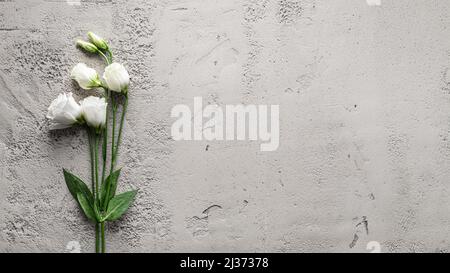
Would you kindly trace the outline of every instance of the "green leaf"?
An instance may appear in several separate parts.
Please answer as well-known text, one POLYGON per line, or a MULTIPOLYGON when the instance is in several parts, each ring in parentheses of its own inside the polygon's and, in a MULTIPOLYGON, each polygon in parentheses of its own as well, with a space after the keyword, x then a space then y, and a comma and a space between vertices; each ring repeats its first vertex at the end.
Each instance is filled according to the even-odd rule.
POLYGON ((82 193, 78 193, 77 195, 77 199, 84 213, 89 220, 96 222, 97 220, 97 216, 93 208, 87 199, 82 193))
POLYGON ((96 217, 96 219, 99 223, 102 218, 102 214, 99 208, 99 201, 95 201, 97 202, 94 202, 94 206, 93 206, 95 215, 96 217))
POLYGON ((108 208, 106 214, 103 218, 102 220, 105 221, 113 221, 117 220, 122 217, 124 213, 128 210, 134 199, 137 193, 137 191, 132 191, 118 195, 112 199, 111 200, 108 206, 108 208))
POLYGON ((120 177, 121 169, 118 169, 120 170, 114 172, 109 176, 108 177, 103 184, 102 184, 100 197, 101 203, 100 203, 103 210, 106 210, 111 199, 115 196, 119 177, 120 177))
POLYGON ((89 219, 93 221, 97 221, 100 219, 100 215, 94 210, 94 197, 93 195, 85 183, 81 179, 64 169, 64 175, 66 183, 71 194, 75 199, 86 216, 89 219))
POLYGON ((78 193, 82 193, 86 199, 89 203, 89 204, 93 204, 94 200, 94 198, 91 192, 87 186, 81 179, 64 169, 63 171, 64 173, 65 181, 70 192, 74 199, 78 201, 78 193))

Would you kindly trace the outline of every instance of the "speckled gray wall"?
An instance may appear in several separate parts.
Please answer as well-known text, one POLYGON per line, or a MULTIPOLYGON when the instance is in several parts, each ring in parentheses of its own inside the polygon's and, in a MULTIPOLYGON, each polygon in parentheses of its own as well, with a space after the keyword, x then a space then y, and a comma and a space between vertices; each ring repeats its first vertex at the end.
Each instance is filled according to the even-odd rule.
POLYGON ((79 1, 0 0, 0 252, 66 252, 69 241, 80 241, 82 252, 91 252, 93 244, 92 226, 83 218, 64 184, 61 168, 67 168, 87 179, 89 167, 85 132, 75 129, 50 133, 45 116, 48 105, 61 92, 74 92, 78 99, 94 92, 79 91, 69 78, 69 71, 80 60, 101 70, 101 60, 86 56, 74 47, 74 41, 92 30, 109 39, 119 60, 125 63, 132 76, 131 100, 120 164, 123 168, 122 189, 139 188, 140 192, 136 203, 124 219, 108 228, 109 249, 118 252, 242 251, 247 252, 366 252, 368 242, 378 242, 383 252, 450 251, 450 126, 450 2, 446 0, 215 0, 99 0, 79 1), (260 152, 258 143, 249 142, 174 142, 170 134, 172 106, 192 103, 195 96, 202 96, 207 104, 280 104, 280 149, 275 152, 260 152))

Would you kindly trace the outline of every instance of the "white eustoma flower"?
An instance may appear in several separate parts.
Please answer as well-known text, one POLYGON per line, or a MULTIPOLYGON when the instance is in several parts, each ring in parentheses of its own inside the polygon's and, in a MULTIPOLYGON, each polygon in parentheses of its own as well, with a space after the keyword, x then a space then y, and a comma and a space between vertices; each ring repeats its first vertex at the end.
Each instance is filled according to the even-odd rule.
POLYGON ((89 90, 101 86, 101 81, 100 81, 98 73, 93 69, 82 63, 78 63, 73 69, 71 73, 71 78, 77 82, 82 89, 89 90))
POLYGON ((71 93, 66 94, 64 93, 58 96, 58 98, 53 101, 48 109, 47 117, 52 123, 52 129, 55 130, 68 128, 72 126, 77 123, 81 123, 82 114, 80 105, 75 101, 71 93))
POLYGON ((98 49, 94 44, 80 40, 77 40, 76 44, 81 48, 86 51, 90 53, 98 53, 99 50, 98 49))
POLYGON ((108 50, 108 48, 109 48, 107 43, 105 40, 94 33, 92 32, 88 32, 88 36, 91 43, 93 44, 98 48, 104 50, 108 50))
POLYGON ((91 127, 96 129, 100 129, 104 127, 106 123, 107 104, 105 98, 101 98, 90 96, 80 102, 82 115, 87 124, 91 127))
POLYGON ((123 65, 118 63, 113 63, 105 68, 105 71, 103 77, 109 89, 113 91, 118 92, 127 93, 129 84, 130 84, 130 77, 127 71, 123 65))

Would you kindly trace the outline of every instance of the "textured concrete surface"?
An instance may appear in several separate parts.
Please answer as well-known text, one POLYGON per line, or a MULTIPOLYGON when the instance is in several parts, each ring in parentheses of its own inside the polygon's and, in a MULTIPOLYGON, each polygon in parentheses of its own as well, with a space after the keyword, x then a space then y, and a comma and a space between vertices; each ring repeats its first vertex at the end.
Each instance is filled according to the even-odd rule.
POLYGON ((93 93, 80 90, 69 80, 69 71, 79 60, 102 70, 102 61, 85 55, 74 48, 74 40, 91 30, 109 39, 119 60, 125 63, 133 77, 132 94, 121 159, 124 168, 121 189, 137 188, 141 190, 135 205, 124 220, 108 227, 108 249, 118 252, 161 252, 186 251, 365 252, 369 241, 378 241, 383 252, 446 252, 450 250, 450 139, 450 2, 446 0, 215 0, 93 0, 69 3, 63 0, 0 0, 0 252, 65 252, 68 241, 79 241, 83 252, 92 252, 93 240, 92 227, 81 215, 65 186, 61 172, 63 166, 87 179, 89 166, 85 133, 75 129, 51 134, 45 116, 48 105, 59 92, 72 91, 79 98, 93 93), (192 104, 194 96, 201 96, 211 104, 279 104, 281 112, 281 146, 277 152, 261 153, 256 142, 173 142, 170 135, 170 109, 177 104, 192 104))

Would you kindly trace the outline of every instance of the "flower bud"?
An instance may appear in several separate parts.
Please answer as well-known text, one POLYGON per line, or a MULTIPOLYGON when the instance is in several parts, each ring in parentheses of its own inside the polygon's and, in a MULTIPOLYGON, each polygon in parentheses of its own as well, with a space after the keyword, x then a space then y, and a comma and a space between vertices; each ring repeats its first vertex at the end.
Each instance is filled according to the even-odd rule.
POLYGON ((127 93, 128 91, 128 87, 130 83, 130 77, 127 71, 122 64, 116 63, 114 63, 105 68, 105 71, 103 77, 109 89, 116 92, 127 93))
POLYGON ((90 96, 80 102, 82 115, 88 126, 97 130, 103 129, 106 123, 107 104, 105 98, 101 98, 90 96))
POLYGON ((94 44, 80 40, 79 40, 76 42, 77 46, 78 46, 87 52, 92 53, 97 53, 99 50, 94 44))
POLYGON ((81 122, 82 117, 81 106, 76 102, 72 96, 72 92, 67 94, 63 93, 58 96, 58 98, 53 101, 48 109, 47 118, 51 121, 52 125, 52 130, 55 130, 68 128, 76 124, 81 122))
POLYGON ((94 33, 92 32, 88 32, 88 36, 91 43, 93 44, 98 48, 103 50, 107 50, 109 47, 106 41, 105 40, 94 33))
POLYGON ((82 89, 89 90, 93 88, 100 87, 102 84, 99 78, 98 74, 94 69, 90 68, 84 64, 82 63, 78 63, 73 69, 71 73, 71 78, 76 81, 82 89))

